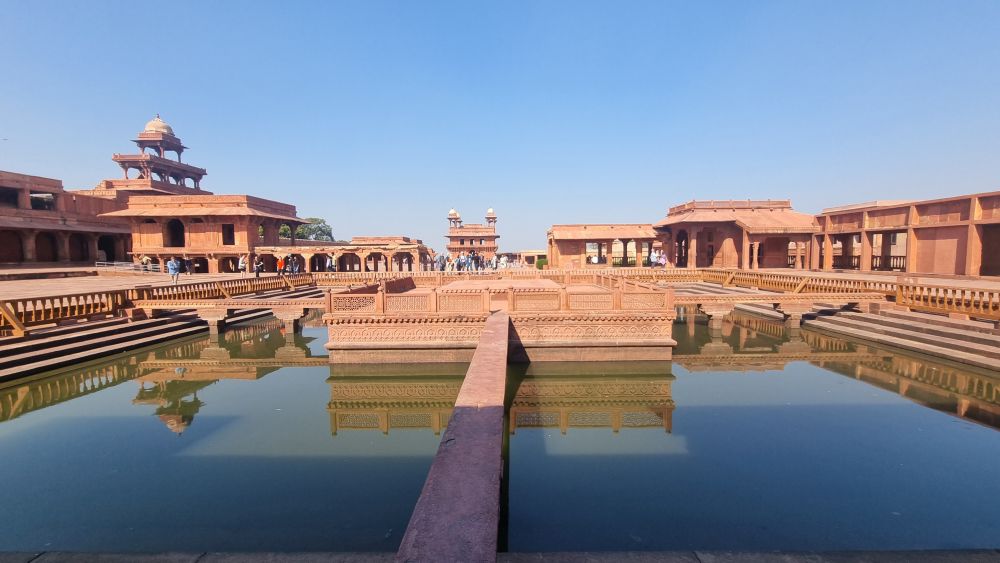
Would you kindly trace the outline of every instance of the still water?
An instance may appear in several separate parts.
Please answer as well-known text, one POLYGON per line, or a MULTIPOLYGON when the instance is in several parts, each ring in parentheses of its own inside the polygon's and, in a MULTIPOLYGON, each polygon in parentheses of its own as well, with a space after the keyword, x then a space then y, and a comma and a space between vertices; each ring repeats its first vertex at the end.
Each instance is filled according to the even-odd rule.
MULTIPOLYGON (((994 376, 892 353, 804 330, 790 334, 781 325, 737 315, 714 335, 699 317, 680 317, 674 329, 678 345, 673 363, 541 364, 512 369, 502 546, 511 551, 729 549, 764 550, 902 549, 995 547, 1000 530, 1000 481, 995 468, 1000 456, 1000 408, 994 376)), ((193 339, 0 386, 0 499, 8 517, 0 531, 0 550, 205 551, 394 551, 399 544, 461 383, 464 365, 393 368, 330 368, 324 356, 325 329, 308 325, 302 335, 283 335, 277 322, 267 321, 227 331, 220 340, 193 339)))

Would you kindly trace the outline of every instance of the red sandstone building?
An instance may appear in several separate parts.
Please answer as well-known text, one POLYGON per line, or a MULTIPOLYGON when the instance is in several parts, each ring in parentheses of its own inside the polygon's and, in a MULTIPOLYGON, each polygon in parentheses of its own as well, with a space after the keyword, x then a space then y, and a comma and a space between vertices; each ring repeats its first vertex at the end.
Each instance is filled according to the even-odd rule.
POLYGON ((660 235, 670 264, 677 267, 696 268, 706 267, 751 269, 766 268, 790 268, 803 269, 808 267, 810 252, 809 243, 813 234, 819 231, 814 216, 794 211, 789 200, 765 201, 727 200, 723 201, 694 201, 669 208, 668 216, 653 226, 660 235))
POLYGON ((455 209, 451 209, 448 214, 449 228, 446 238, 448 239, 447 249, 449 257, 453 260, 463 253, 467 255, 473 251, 487 259, 491 259, 496 256, 498 247, 497 242, 499 236, 496 232, 497 217, 492 208, 487 210, 485 218, 486 224, 464 224, 459 213, 455 209))
POLYGON ((56 263, 108 261, 127 259, 130 244, 129 227, 126 221, 99 217, 103 213, 114 211, 121 208, 123 204, 117 201, 64 190, 61 181, 42 177, 0 171, 0 263, 56 263))
POLYGON ((240 255, 253 255, 258 245, 280 245, 278 235, 281 225, 288 225, 292 234, 290 242, 294 246, 294 233, 304 220, 297 217, 295 206, 246 195, 214 195, 200 188, 201 179, 206 175, 206 170, 180 162, 184 146, 170 127, 157 116, 148 123, 135 141, 141 154, 115 154, 113 158, 124 170, 124 179, 103 181, 92 193, 125 201, 125 209, 106 213, 102 217, 127 220, 131 228, 133 258, 149 257, 154 263, 162 263, 173 256, 191 259, 197 272, 235 272, 240 255), (165 158, 171 151, 177 160, 165 158), (135 173, 136 178, 130 178, 129 173, 135 173))
POLYGON ((864 271, 896 271, 953 275, 996 276, 1000 274, 1000 191, 913 202, 877 202, 825 209, 817 218, 820 229, 812 245, 818 249, 811 264, 812 269, 850 269, 864 271))

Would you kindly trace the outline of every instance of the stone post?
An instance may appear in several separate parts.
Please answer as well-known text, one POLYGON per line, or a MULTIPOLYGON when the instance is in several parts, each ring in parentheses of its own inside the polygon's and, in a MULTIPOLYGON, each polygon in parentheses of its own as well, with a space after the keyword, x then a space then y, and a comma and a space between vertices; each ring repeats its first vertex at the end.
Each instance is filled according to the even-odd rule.
POLYGON ((375 313, 380 315, 384 314, 385 308, 385 296, 384 285, 380 284, 377 290, 376 294, 375 309, 375 313))
POLYGON ((23 189, 18 191, 18 208, 23 209, 32 209, 30 196, 30 191, 27 189, 23 189))
POLYGON ((862 244, 859 268, 860 271, 871 271, 871 267, 873 250, 873 234, 863 230, 860 235, 862 244))
POLYGON ((752 241, 751 244, 751 270, 759 270, 759 265, 758 261, 760 241, 752 241))
POLYGON ((697 241, 698 229, 692 229, 688 234, 687 265, 687 269, 696 269, 697 267, 698 246, 697 241))
POLYGON ((824 257, 822 267, 823 271, 832 271, 833 267, 833 242, 831 236, 828 234, 824 233, 823 238, 823 253, 824 257))
POLYGON ((68 262, 71 260, 70 243, 69 244, 70 237, 68 232, 60 231, 54 233, 57 239, 57 243, 58 247, 56 260, 62 262, 68 262))
POLYGON ((25 230, 20 233, 20 237, 22 248, 23 261, 28 262, 32 262, 36 260, 36 253, 35 238, 38 232, 34 230, 25 230))

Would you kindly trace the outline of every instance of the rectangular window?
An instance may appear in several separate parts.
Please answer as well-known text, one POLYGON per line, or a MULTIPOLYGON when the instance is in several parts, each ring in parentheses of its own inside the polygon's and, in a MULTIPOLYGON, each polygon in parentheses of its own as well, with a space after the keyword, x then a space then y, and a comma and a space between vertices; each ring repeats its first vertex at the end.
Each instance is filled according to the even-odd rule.
POLYGON ((465 245, 465 239, 460 239, 460 245, 465 245))
POLYGON ((55 197, 53 194, 45 192, 30 192, 31 209, 36 210, 44 210, 49 211, 55 209, 55 197))
POLYGON ((234 224, 222 224, 222 245, 235 245, 235 229, 234 224))
POLYGON ((18 190, 10 188, 0 187, 0 207, 7 207, 14 208, 18 207, 18 190))

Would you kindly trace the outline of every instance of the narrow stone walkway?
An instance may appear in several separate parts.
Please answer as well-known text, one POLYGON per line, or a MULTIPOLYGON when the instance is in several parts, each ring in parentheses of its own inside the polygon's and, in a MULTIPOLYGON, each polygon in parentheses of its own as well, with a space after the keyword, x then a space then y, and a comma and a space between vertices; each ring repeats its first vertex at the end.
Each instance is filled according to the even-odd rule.
POLYGON ((396 561, 493 561, 496 557, 500 504, 500 484, 503 469, 502 448, 504 436, 504 406, 507 366, 508 337, 510 328, 509 316, 504 312, 495 312, 488 318, 457 399, 447 427, 396 557, 396 561))

